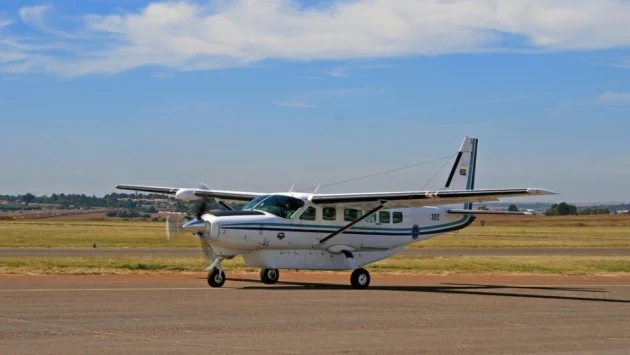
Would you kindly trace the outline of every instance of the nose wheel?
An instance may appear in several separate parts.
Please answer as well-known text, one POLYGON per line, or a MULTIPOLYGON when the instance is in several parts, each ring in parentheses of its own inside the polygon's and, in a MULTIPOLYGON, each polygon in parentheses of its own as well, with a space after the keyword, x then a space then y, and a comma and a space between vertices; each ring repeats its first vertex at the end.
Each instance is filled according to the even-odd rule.
POLYGON ((222 287, 225 282, 225 273, 224 271, 216 267, 211 269, 208 275, 208 285, 210 285, 210 287, 222 287))
POLYGON ((222 257, 218 256, 214 260, 210 266, 210 272, 208 272, 208 284, 211 287, 222 287, 225 282, 225 273, 221 267, 221 263, 222 257))
POLYGON ((277 269, 262 269, 260 273, 260 277, 262 282, 266 284, 275 284, 279 279, 279 270, 277 269))

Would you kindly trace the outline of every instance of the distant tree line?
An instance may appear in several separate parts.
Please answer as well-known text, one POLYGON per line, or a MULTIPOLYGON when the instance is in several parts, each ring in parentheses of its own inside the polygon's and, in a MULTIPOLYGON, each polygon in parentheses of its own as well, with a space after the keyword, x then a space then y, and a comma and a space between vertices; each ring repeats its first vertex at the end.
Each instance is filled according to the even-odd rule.
MULTIPOLYGON (((159 194, 138 194, 116 193, 108 194, 102 197, 93 196, 88 196, 84 194, 60 194, 54 193, 49 196, 48 195, 36 196, 30 193, 22 195, 0 195, 0 200, 8 201, 9 204, 23 203, 27 206, 32 203, 38 204, 55 205, 61 208, 68 208, 69 206, 82 207, 117 208, 135 209, 142 205, 153 206, 153 210, 160 202, 155 200, 162 200, 167 199, 169 205, 176 205, 179 201, 173 197, 159 194)), ((152 210, 150 213, 158 212, 152 210)))
POLYGON ((556 204, 552 204, 549 209, 545 210, 545 215, 552 216, 578 215, 585 215, 608 214, 612 212, 607 208, 587 208, 580 210, 574 205, 564 202, 556 204))
POLYGON ((0 212, 10 212, 14 211, 33 210, 42 210, 41 206, 31 206, 15 204, 1 204, 0 207, 0 212))
POLYGON ((151 215, 147 213, 142 214, 136 211, 132 210, 122 210, 120 211, 111 211, 106 213, 107 217, 129 218, 147 218, 145 219, 151 218, 151 215))
MULTIPOLYGON (((185 202, 168 195, 160 194, 113 193, 98 197, 94 195, 54 193, 50 195, 37 196, 31 193, 20 195, 0 195, 0 201, 7 201, 7 204, 0 204, 0 211, 39 210, 43 208, 39 205, 48 205, 58 209, 83 208, 100 208, 117 209, 111 212, 112 216, 124 218, 139 218, 135 214, 144 214, 157 213, 161 208, 183 213, 192 214, 198 209, 200 201, 185 202)), ((207 210, 223 208, 214 202, 210 201, 207 210)), ((240 204, 232 204, 237 208, 243 206, 240 204)))

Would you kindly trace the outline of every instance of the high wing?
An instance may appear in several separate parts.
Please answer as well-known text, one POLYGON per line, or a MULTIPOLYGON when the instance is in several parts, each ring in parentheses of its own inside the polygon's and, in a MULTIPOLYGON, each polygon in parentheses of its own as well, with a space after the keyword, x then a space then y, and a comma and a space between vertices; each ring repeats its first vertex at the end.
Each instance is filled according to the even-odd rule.
POLYGON ((311 202, 318 205, 341 205, 367 209, 382 205, 388 208, 397 208, 431 206, 490 201, 499 201, 499 198, 550 195, 556 194, 554 192, 546 190, 534 188, 517 188, 513 189, 489 189, 467 190, 446 190, 424 191, 392 192, 366 193, 336 194, 316 194, 311 197, 311 202))
POLYGON ((115 187, 116 189, 127 190, 139 191, 143 192, 158 193, 169 194, 173 195, 177 193, 180 188, 168 187, 147 186, 139 185, 116 185, 115 187))
POLYGON ((194 200, 202 198, 212 198, 226 202, 247 202, 259 196, 263 195, 263 193, 237 191, 191 188, 165 187, 138 185, 117 185, 116 189, 127 190, 174 195, 178 198, 184 200, 194 200))
POLYGON ((481 210, 457 209, 449 209, 448 212, 450 214, 455 214, 478 215, 530 215, 537 216, 542 215, 538 212, 534 211, 503 211, 481 210))
MULTIPOLYGON (((364 193, 336 194, 316 194, 311 197, 311 202, 318 205, 345 205, 363 209, 371 209, 381 205, 387 208, 400 208, 445 205, 491 201, 496 201, 500 198, 551 195, 556 193, 550 191, 536 188, 485 189, 475 189, 476 162, 477 158, 478 142, 477 138, 466 137, 462 143, 453 164, 443 190, 364 193)), ((466 209, 470 209, 469 205, 466 209)))

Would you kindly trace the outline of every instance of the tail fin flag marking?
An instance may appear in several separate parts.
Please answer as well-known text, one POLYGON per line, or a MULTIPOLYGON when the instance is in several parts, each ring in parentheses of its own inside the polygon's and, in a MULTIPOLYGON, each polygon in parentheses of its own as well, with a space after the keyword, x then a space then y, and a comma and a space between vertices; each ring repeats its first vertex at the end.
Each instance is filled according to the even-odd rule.
MULTIPOLYGON (((459 150, 445 185, 445 188, 459 190, 473 190, 475 184, 476 166, 478 139, 476 138, 466 137, 463 142, 459 150)), ((472 209, 472 203, 464 203, 464 209, 472 209)))

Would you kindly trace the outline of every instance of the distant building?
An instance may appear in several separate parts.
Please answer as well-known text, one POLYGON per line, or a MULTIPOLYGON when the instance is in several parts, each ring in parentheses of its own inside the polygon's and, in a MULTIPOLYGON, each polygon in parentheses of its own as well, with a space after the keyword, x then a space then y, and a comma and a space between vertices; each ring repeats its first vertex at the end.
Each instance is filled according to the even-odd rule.
POLYGON ((626 210, 617 210, 616 213, 619 214, 630 214, 630 210, 624 209, 626 210))

